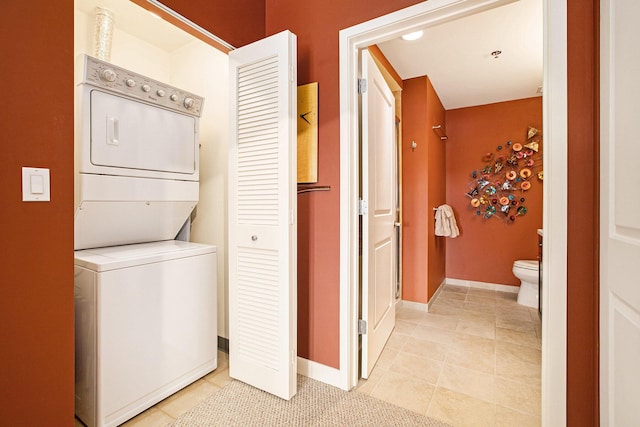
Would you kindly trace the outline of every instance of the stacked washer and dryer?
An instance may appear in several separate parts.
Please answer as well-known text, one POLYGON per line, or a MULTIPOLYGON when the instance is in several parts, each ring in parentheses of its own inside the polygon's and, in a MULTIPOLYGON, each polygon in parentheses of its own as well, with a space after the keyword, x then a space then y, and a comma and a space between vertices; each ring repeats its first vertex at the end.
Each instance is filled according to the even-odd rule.
POLYGON ((211 371, 217 367, 217 322, 216 247, 176 240, 177 235, 188 235, 189 218, 199 198, 199 119, 203 104, 201 97, 89 56, 83 56, 83 81, 78 85, 79 115, 76 138, 75 209, 75 265, 74 270, 76 355, 75 414, 89 427, 118 425, 211 371))

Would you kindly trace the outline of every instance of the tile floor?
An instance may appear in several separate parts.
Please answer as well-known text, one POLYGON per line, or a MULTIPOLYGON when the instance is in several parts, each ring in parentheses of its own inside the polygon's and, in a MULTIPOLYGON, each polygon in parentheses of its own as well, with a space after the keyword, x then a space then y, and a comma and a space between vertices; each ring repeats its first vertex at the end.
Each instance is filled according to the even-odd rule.
POLYGON ((360 381, 357 390, 406 408, 447 422, 455 426, 539 426, 541 406, 541 325, 537 310, 518 305, 516 301, 517 294, 481 289, 446 285, 432 305, 430 312, 400 306, 397 311, 396 326, 380 358, 369 379, 360 381))
MULTIPOLYGON (((540 376, 541 362, 541 324, 536 310, 516 304, 516 294, 489 290, 446 285, 432 305, 430 312, 399 306, 395 328, 380 358, 369 379, 360 381, 356 390, 403 407, 447 422, 457 427, 478 426, 540 426, 541 386, 540 376)), ((216 370, 125 423, 124 427, 153 427, 166 425, 229 382, 227 354, 219 352, 219 364, 216 370)), ((81 423, 76 419, 75 427, 82 427, 81 423)))

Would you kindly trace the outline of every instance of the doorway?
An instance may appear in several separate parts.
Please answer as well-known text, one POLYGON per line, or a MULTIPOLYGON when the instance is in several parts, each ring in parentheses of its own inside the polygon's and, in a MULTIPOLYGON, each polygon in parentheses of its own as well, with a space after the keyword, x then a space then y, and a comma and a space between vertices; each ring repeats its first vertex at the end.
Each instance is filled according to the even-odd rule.
MULTIPOLYGON (((543 422, 551 425, 563 422, 565 415, 566 365, 566 239, 550 240, 549 235, 566 236, 566 36, 566 5, 554 4, 547 0, 545 6, 544 30, 545 34, 543 119, 548 147, 544 155, 545 179, 543 223, 545 229, 543 279, 544 283, 554 283, 543 296, 543 354, 542 358, 543 422), (554 181, 554 191, 550 193, 547 182, 554 181)), ((357 268, 358 221, 357 200, 359 186, 357 149, 358 133, 358 106, 355 88, 358 70, 356 60, 358 50, 407 32, 479 12, 508 3, 507 1, 466 1, 426 2, 341 31, 340 46, 341 118, 341 153, 341 349, 340 360, 342 379, 350 389, 357 383, 357 290, 355 286, 359 280, 357 268)))

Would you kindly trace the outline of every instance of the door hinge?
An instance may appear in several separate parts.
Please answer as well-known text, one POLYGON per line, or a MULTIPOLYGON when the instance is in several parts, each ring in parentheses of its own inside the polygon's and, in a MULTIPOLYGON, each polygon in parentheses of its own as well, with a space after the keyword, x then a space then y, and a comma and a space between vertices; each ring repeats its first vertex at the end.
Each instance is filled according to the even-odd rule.
POLYGON ((358 322, 358 334, 361 335, 367 334, 367 321, 362 319, 359 319, 358 322))
POLYGON ((359 199, 358 206, 358 214, 362 216, 363 215, 367 215, 368 213, 368 203, 365 201, 367 200, 359 199))
POLYGON ((363 94, 366 93, 367 89, 367 79, 358 79, 358 92, 359 94, 363 94))

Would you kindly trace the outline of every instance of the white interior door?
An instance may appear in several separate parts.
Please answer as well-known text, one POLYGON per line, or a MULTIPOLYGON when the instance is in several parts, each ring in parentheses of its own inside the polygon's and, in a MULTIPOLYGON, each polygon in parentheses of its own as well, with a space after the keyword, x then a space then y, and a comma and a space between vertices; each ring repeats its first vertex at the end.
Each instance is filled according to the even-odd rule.
POLYGON ((230 100, 229 195, 229 320, 230 376, 285 399, 290 399, 296 392, 297 356, 297 288, 296 136, 297 79, 296 74, 296 36, 287 31, 275 35, 230 52, 230 100))
POLYGON ((640 182, 640 145, 638 141, 638 113, 640 109, 640 51, 636 43, 640 38, 640 3, 635 0, 601 0, 601 250, 600 311, 600 400, 601 426, 640 426, 640 411, 638 407, 640 391, 640 200, 637 193, 640 182))
POLYGON ((366 82, 366 89, 361 90, 362 94, 362 196, 364 208, 362 218, 362 319, 366 325, 366 331, 362 335, 361 376, 367 379, 395 325, 396 251, 395 232, 397 177, 395 121, 395 101, 392 93, 367 50, 363 50, 361 66, 362 77, 366 82))

